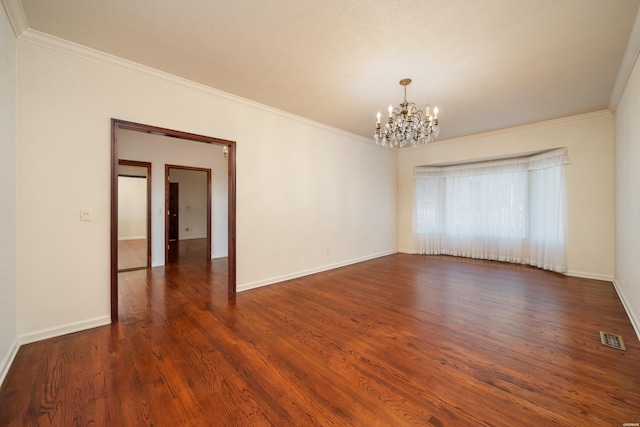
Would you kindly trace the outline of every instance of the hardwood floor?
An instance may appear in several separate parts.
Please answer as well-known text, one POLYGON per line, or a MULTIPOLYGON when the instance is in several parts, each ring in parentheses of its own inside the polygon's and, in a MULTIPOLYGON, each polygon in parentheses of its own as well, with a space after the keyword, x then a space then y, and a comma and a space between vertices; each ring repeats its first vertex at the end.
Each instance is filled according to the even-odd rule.
POLYGON ((611 283, 567 277, 528 267, 448 257, 430 257, 398 254, 230 296, 226 295, 226 267, 224 259, 121 273, 121 315, 119 323, 22 346, 0 390, 0 426, 42 425, 153 426, 400 426, 417 425, 440 426, 615 426, 640 422, 640 344, 611 283), (623 335, 627 352, 600 345, 599 330, 623 335))
POLYGON ((169 262, 196 262, 205 260, 210 256, 207 253, 207 238, 198 238, 196 239, 187 239, 176 241, 171 243, 171 248, 169 254, 169 262))
POLYGON ((118 271, 129 269, 142 268, 146 268, 148 263, 147 254, 147 239, 137 239, 135 240, 118 240, 118 271))

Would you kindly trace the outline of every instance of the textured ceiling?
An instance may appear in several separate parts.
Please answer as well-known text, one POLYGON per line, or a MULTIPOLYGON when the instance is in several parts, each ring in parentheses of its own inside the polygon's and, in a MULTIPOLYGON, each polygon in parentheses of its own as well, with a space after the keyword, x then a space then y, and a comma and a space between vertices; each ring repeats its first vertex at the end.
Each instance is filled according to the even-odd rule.
POLYGON ((441 139, 600 110, 607 109, 637 13, 640 0, 312 0, 217 0, 21 0, 29 28, 49 34, 366 137, 373 134, 376 112, 402 100, 402 88, 397 82, 406 76, 414 81, 408 88, 408 99, 423 107, 427 103, 440 106, 441 139))

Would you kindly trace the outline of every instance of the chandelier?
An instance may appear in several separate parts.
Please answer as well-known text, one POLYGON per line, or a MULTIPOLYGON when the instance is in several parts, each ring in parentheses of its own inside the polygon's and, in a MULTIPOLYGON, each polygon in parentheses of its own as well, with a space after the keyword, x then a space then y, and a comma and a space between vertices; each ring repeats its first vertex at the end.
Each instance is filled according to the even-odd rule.
POLYGON ((436 139, 439 133, 438 120, 438 107, 433 108, 433 116, 429 105, 427 105, 424 112, 417 109, 414 103, 407 101, 407 86, 411 83, 411 79, 403 79, 399 82, 404 88, 404 102, 394 109, 390 104, 388 111, 389 112, 388 121, 384 126, 381 126, 381 115, 379 111, 377 115, 376 129, 374 139, 377 144, 387 147, 397 147, 416 146, 423 145, 436 139))

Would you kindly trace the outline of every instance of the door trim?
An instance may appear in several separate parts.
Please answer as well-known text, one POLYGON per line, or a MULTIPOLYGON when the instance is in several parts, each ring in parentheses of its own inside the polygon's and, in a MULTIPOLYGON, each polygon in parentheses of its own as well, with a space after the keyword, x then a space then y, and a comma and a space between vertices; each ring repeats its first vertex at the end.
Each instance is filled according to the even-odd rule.
MULTIPOLYGON (((207 250, 207 258, 210 262, 212 254, 212 230, 211 226, 212 216, 212 192, 211 180, 212 170, 209 168, 203 168, 170 164, 165 164, 165 175, 164 179, 165 183, 165 212, 169 213, 169 170, 174 169, 189 170, 201 172, 206 172, 207 176, 207 210, 206 219, 207 223, 206 227, 207 241, 206 252, 207 250)), ((168 264, 169 256, 169 220, 167 215, 165 215, 165 265, 168 264)))
POLYGON ((228 152, 228 294, 236 294, 236 151, 236 142, 232 141, 174 130, 111 118, 111 212, 110 218, 111 226, 111 243, 110 247, 111 259, 110 275, 111 321, 118 322, 118 281, 117 260, 118 250, 117 246, 118 224, 118 136, 118 130, 123 129, 165 136, 211 144, 227 146, 228 152))

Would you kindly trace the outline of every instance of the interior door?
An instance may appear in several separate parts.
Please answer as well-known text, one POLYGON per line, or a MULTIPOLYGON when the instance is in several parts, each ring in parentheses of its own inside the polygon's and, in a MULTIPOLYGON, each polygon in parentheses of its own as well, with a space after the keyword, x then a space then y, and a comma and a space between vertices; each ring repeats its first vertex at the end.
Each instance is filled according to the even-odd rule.
POLYGON ((168 210, 169 224, 168 261, 173 262, 177 259, 179 238, 179 183, 169 183, 169 197, 168 210))

